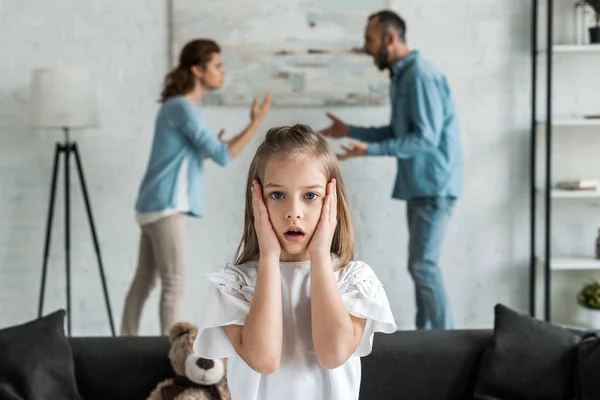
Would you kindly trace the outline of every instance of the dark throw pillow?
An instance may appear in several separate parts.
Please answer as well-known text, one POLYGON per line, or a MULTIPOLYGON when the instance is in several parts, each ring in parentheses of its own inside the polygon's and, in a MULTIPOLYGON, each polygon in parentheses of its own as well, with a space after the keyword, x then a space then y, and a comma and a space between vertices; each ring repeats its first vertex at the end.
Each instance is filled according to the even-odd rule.
POLYGON ((600 332, 594 331, 585 334, 577 349, 577 372, 578 400, 596 400, 600 399, 600 332))
POLYGON ((66 314, 64 310, 58 310, 42 318, 19 325, 0 330, 0 400, 46 400, 50 399, 73 400, 81 400, 76 384, 73 359, 70 344, 64 334, 64 318, 66 314))
POLYGON ((582 339, 580 335, 567 329, 521 314, 499 303, 495 308, 494 339, 493 345, 486 350, 480 364, 474 395, 474 400, 567 400, 575 398, 575 379, 577 343, 582 339))

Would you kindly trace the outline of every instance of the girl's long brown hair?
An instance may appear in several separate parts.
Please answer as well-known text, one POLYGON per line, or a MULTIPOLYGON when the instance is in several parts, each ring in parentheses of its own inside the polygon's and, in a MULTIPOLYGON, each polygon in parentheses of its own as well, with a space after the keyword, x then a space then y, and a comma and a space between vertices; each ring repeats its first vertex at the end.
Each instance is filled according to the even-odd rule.
POLYGON ((256 179, 262 186, 267 165, 271 160, 281 156, 288 157, 310 157, 323 164, 327 180, 336 179, 338 219, 332 242, 331 251, 338 259, 338 267, 343 268, 354 258, 354 232, 349 201, 337 158, 333 150, 325 138, 320 134, 313 131, 309 126, 301 124, 291 126, 283 126, 271 128, 266 134, 264 141, 258 148, 249 168, 246 186, 244 228, 242 237, 237 249, 235 263, 239 265, 251 261, 257 261, 259 257, 259 246, 254 224, 251 189, 252 181, 256 179))
POLYGON ((217 43, 209 39, 196 39, 187 43, 183 48, 180 53, 178 66, 173 69, 165 76, 163 88, 161 95, 160 102, 163 103, 170 97, 187 94, 194 89, 196 79, 191 69, 194 66, 199 66, 204 69, 211 60, 214 53, 220 53, 221 49, 217 43))

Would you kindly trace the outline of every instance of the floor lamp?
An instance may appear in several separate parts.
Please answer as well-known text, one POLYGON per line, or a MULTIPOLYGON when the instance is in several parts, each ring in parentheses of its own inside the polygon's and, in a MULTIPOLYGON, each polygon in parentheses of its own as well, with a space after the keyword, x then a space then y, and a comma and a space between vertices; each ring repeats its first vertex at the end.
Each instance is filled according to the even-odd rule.
POLYGON ((82 129, 99 126, 95 89, 89 71, 83 67, 57 67, 57 68, 34 69, 31 81, 30 94, 30 125, 35 128, 60 129, 64 132, 64 142, 57 142, 55 146, 45 238, 38 310, 38 317, 42 317, 44 300, 48 260, 56 194, 56 185, 60 156, 64 157, 65 247, 67 325, 68 335, 71 336, 71 262, 70 258, 71 240, 70 211, 70 157, 74 157, 82 191, 98 263, 104 296, 112 335, 116 336, 101 255, 79 152, 76 141, 71 141, 69 135, 71 130, 82 129))

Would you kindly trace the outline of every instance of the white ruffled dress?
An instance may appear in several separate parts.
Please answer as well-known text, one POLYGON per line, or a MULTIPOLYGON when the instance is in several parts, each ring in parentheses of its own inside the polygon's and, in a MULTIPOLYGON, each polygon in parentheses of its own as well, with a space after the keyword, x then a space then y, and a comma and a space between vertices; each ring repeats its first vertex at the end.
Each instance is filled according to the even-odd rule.
POLYGON ((211 359, 228 357, 228 383, 233 400, 358 400, 361 376, 361 358, 371 352, 374 332, 393 333, 397 328, 384 289, 371 267, 361 261, 352 261, 343 269, 334 272, 343 303, 350 314, 367 319, 363 336, 357 349, 345 364, 335 369, 328 369, 321 366, 317 360, 312 341, 311 328, 310 283, 310 261, 300 262, 281 262, 283 321, 283 344, 280 366, 273 374, 263 375, 250 368, 236 353, 222 327, 231 324, 243 325, 253 297, 258 265, 255 261, 240 265, 229 264, 218 272, 208 275, 210 282, 207 296, 198 326, 199 330, 194 346, 195 352, 200 356, 211 359))

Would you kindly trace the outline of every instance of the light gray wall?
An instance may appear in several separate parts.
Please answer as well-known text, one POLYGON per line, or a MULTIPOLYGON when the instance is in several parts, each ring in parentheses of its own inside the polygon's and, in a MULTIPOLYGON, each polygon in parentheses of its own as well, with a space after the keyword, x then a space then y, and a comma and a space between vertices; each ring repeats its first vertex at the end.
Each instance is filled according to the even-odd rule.
MULTIPOLYGON (((3 70, 0 79, 0 244, 0 326, 7 326, 36 317, 53 147, 61 133, 32 131, 24 125, 31 69, 61 63, 75 63, 91 65, 101 90, 102 127, 77 134, 97 225, 115 319, 119 327, 123 300, 135 267, 139 232, 133 218, 133 204, 147 158, 161 81, 167 65, 167 5, 161 0, 82 2, 63 0, 35 3, 9 0, 0 11, 0 64, 3 70)), ((494 303, 501 302, 526 312, 528 296, 528 170, 530 61, 529 54, 530 11, 528 3, 517 0, 470 1, 458 6, 456 2, 412 0, 394 8, 408 20, 408 42, 445 70, 453 89, 461 124, 465 158, 464 194, 452 219, 442 258, 442 266, 458 327, 479 327, 492 325, 494 303)), ((414 299, 412 284, 406 271, 407 241, 404 204, 390 198, 396 163, 390 158, 345 161, 343 168, 351 195, 358 236, 358 256, 372 265, 385 285, 400 328, 414 328, 414 299)), ((204 275, 232 257, 242 227, 242 191, 246 170, 259 136, 227 170, 211 164, 207 171, 207 218, 190 221, 190 275, 184 318, 194 320, 203 297, 204 275)), ((109 332, 95 257, 80 190, 73 171, 72 200, 73 334, 105 334, 109 332)), ((64 307, 63 208, 62 174, 59 183, 45 311, 64 307)), ((320 127, 327 123, 323 109, 273 109, 263 126, 301 122, 320 127)), ((223 127, 231 136, 247 122, 247 109, 205 109, 210 125, 216 130, 223 127)), ((331 110, 349 122, 365 124, 386 123, 389 111, 385 108, 331 110)), ((142 335, 158 332, 156 290, 149 300, 143 316, 142 335)))

